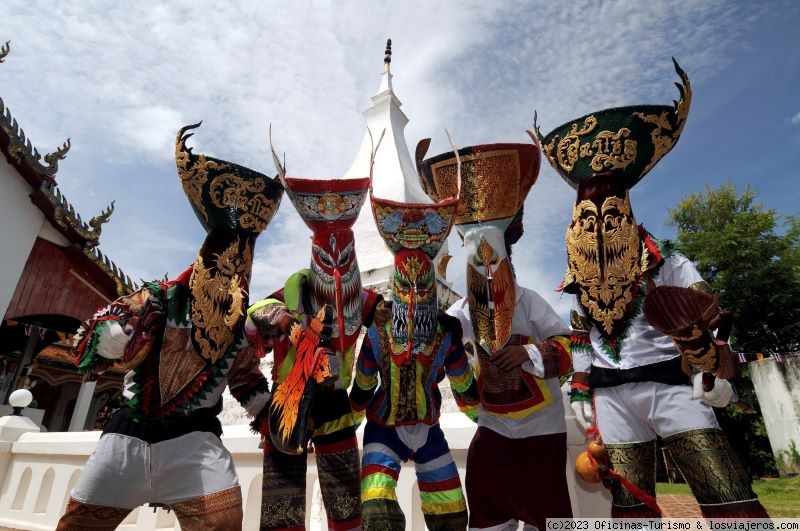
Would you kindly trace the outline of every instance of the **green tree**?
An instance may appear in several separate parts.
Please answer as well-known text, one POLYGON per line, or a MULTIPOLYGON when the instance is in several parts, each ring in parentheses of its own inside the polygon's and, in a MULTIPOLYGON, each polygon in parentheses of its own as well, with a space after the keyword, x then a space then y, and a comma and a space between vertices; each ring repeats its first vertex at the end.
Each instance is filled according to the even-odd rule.
MULTIPOLYGON (((784 217, 756 202, 758 192, 748 185, 740 194, 736 186, 729 182, 716 189, 707 186, 705 191, 691 194, 670 211, 670 224, 677 229, 677 248, 696 264, 699 272, 719 296, 721 305, 732 312, 734 317, 731 345, 736 352, 796 352, 800 346, 800 218, 793 216, 784 217), (779 227, 785 227, 783 236, 776 232, 779 227)), ((733 445, 753 473, 759 476, 776 474, 776 468, 747 366, 743 366, 735 382, 741 401, 752 409, 741 409, 733 406, 717 411, 717 416, 733 445)))
POLYGON ((707 186, 704 192, 693 193, 671 210, 669 224, 676 228, 678 249, 697 264, 698 270, 719 296, 721 305, 733 313, 734 321, 731 343, 735 350, 756 351, 795 352, 800 346, 800 220, 795 216, 782 217, 773 210, 766 210, 756 199, 759 193, 749 186, 740 194, 736 186, 729 182, 716 189, 707 186), (776 231, 780 225, 785 226, 785 234, 779 235, 776 231))

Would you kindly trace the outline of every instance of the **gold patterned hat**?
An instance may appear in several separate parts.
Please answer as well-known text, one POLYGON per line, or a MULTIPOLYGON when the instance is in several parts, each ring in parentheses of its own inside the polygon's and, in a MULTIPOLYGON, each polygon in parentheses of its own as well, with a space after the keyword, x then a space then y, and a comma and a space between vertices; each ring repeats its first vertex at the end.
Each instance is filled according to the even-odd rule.
POLYGON ((183 127, 176 137, 175 156, 179 176, 185 193, 203 227, 209 232, 213 229, 222 227, 247 231, 257 235, 264 231, 273 216, 277 211, 282 197, 283 187, 279 181, 245 167, 201 154, 195 154, 186 145, 186 141, 194 134, 186 132, 200 127, 200 123, 183 127))
POLYGON ((519 213, 530 190, 537 179, 540 165, 540 151, 537 137, 529 131, 534 144, 492 144, 473 146, 458 150, 457 154, 447 153, 423 160, 429 141, 423 141, 418 145, 416 153, 417 166, 422 187, 430 197, 437 201, 458 194, 459 168, 461 185, 455 224, 464 241, 466 260, 467 299, 474 335, 480 345, 489 353, 495 353, 510 340, 516 300, 516 285, 507 248, 508 241, 505 233, 519 213))
POLYGON ((403 203, 371 196, 371 202, 373 213, 379 233, 390 250, 394 254, 405 249, 421 249, 430 259, 434 259, 443 245, 452 227, 458 201, 455 197, 433 204, 403 203))
POLYGON ((576 189, 584 178, 600 173, 612 172, 621 179, 625 188, 630 189, 644 177, 664 155, 673 148, 681 134, 689 111, 692 94, 690 82, 686 74, 673 58, 675 69, 681 79, 682 84, 676 83, 681 98, 671 106, 659 105, 642 105, 605 109, 570 121, 558 127, 543 137, 537 125, 536 129, 545 156, 556 171, 571 186, 576 189))
POLYGON ((458 152, 461 163, 461 190, 459 195, 457 181, 458 163, 454 152, 448 152, 423 160, 429 144, 429 138, 420 142, 415 153, 420 182, 425 192, 435 201, 458 196, 459 202, 455 225, 460 226, 490 222, 507 225, 518 212, 538 176, 540 164, 540 154, 537 141, 533 136, 535 144, 503 143, 479 145, 462 148, 458 152))

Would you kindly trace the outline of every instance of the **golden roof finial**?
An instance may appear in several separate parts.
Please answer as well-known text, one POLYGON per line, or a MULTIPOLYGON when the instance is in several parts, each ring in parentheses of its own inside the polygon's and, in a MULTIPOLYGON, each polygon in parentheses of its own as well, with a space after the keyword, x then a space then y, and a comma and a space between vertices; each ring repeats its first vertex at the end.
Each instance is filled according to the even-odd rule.
POLYGON ((388 70, 391 62, 391 57, 392 53, 391 46, 392 42, 390 38, 387 40, 384 59, 384 71, 388 70))

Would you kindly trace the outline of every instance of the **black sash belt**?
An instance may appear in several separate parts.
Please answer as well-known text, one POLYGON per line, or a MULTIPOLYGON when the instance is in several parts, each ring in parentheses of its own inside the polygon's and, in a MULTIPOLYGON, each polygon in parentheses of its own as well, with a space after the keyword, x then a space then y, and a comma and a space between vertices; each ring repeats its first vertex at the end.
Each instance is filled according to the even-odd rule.
POLYGON ((589 375, 589 386, 593 388, 610 387, 617 386, 625 383, 642 382, 648 381, 673 385, 689 385, 691 381, 681 368, 681 359, 679 355, 668 360, 652 364, 626 369, 611 369, 592 366, 589 375))
POLYGON ((197 431, 213 433, 218 436, 222 436, 222 429, 221 424, 217 416, 221 410, 222 401, 213 407, 196 409, 191 415, 182 416, 176 415, 164 418, 154 418, 137 416, 130 407, 125 406, 115 411, 104 427, 103 434, 114 433, 130 436, 152 444, 176 438, 189 433, 197 431))

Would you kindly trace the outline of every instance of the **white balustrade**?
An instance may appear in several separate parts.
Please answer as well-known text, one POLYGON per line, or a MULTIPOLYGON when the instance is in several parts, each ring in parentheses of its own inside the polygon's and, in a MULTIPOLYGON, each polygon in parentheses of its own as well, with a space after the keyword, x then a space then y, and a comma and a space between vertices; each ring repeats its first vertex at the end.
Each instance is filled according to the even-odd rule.
MULTIPOLYGON (((65 509, 71 489, 77 481, 82 468, 98 441, 101 432, 82 432, 24 433, 15 441, 3 441, 0 431, 0 528, 32 530, 52 530, 65 509)), ((261 497, 262 457, 258 437, 252 434, 247 426, 226 426, 222 441, 232 454, 243 492, 244 530, 258 530, 261 497)), ((583 438, 573 419, 568 417, 568 435, 569 457, 567 469, 574 514, 582 516, 609 516, 610 504, 608 492, 598 486, 590 486, 577 479, 573 469, 574 458, 584 447, 583 438)), ((468 445, 476 429, 462 414, 445 413, 441 423, 463 481, 468 445)), ((405 463, 402 469, 398 484, 398 499, 406 516, 408 530, 424 530, 424 526, 413 464, 405 463)), ((123 530, 174 530, 179 528, 173 513, 144 506, 133 511, 118 529, 123 530)), ((326 522, 321 504, 315 460, 312 453, 308 461, 307 493, 307 528, 321 530, 326 522)))

